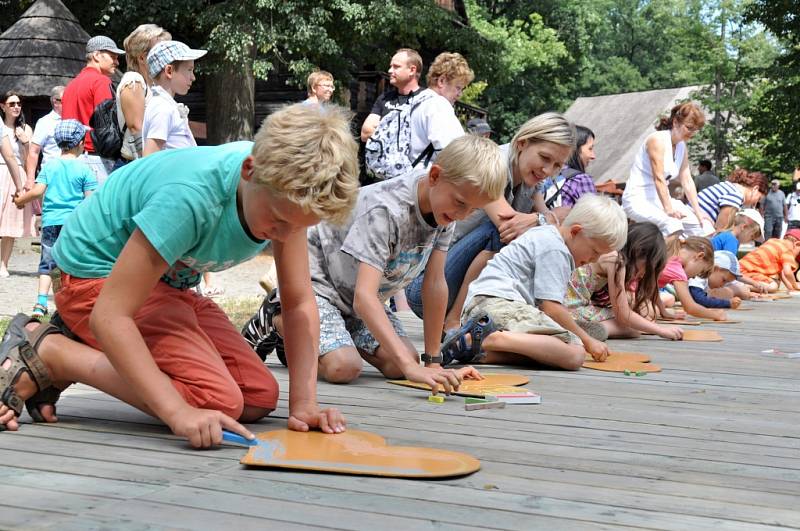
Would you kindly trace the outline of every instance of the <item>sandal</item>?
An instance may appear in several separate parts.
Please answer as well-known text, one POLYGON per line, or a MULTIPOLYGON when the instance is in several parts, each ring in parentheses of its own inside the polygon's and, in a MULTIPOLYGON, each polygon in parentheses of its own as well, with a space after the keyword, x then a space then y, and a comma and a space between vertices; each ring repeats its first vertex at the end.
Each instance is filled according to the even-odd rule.
POLYGON ((481 342, 489 335, 499 329, 490 317, 484 313, 471 318, 459 328, 450 331, 445 337, 440 351, 443 359, 442 363, 443 367, 455 362, 464 364, 479 361, 482 357, 481 342), (471 342, 467 345, 466 334, 470 334, 471 342))
MULTIPOLYGON (((43 338, 50 334, 59 332, 57 328, 48 324, 42 324, 29 334, 23 327, 31 320, 23 314, 18 314, 12 321, 4 336, 4 340, 0 347, 0 401, 9 407, 18 418, 21 413, 24 402, 16 393, 14 387, 22 375, 27 372, 40 391, 45 390, 52 387, 52 381, 48 370, 36 351, 43 338), (11 363, 8 368, 3 369, 2 365, 9 359, 11 363)), ((2 424, 0 431, 5 431, 6 427, 2 424)))
MULTIPOLYGON (((47 422, 40 412, 40 406, 47 404, 53 405, 53 414, 56 415, 56 405, 63 390, 53 386, 46 389, 38 391, 30 398, 25 402, 26 410, 35 422, 47 422)), ((52 315, 49 322, 53 326, 58 328, 59 332, 66 337, 75 341, 81 341, 69 328, 63 321, 59 313, 56 310, 52 315)), ((22 330, 27 322, 22 325, 22 330)), ((23 313, 19 315, 26 317, 23 313)), ((11 329, 11 324, 8 328, 11 329)))
POLYGON ((39 319, 49 314, 48 307, 39 303, 36 303, 33 308, 32 313, 32 318, 39 319))
POLYGON ((263 361, 274 349, 282 365, 287 366, 285 355, 283 340, 278 334, 273 323, 274 317, 282 312, 277 289, 273 289, 265 299, 258 311, 245 325, 241 330, 241 334, 263 361))

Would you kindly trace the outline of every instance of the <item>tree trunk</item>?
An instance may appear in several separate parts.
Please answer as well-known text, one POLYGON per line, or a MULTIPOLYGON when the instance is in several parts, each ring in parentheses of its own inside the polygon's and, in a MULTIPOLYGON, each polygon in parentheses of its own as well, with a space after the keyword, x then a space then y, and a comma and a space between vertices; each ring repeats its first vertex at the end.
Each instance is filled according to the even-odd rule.
POLYGON ((252 69, 252 60, 247 60, 244 65, 238 65, 225 63, 215 72, 207 78, 205 92, 207 108, 207 132, 209 145, 216 145, 228 142, 242 140, 253 140, 255 129, 255 112, 254 91, 255 81, 252 69))
MULTIPOLYGON (((722 166, 724 155, 725 137, 722 125, 722 113, 720 108, 722 85, 722 69, 723 65, 720 59, 715 68, 715 111, 714 115, 715 137, 715 170, 719 173, 722 166)), ((723 8, 721 16, 721 33, 722 53, 726 54, 726 18, 725 11, 723 8)))

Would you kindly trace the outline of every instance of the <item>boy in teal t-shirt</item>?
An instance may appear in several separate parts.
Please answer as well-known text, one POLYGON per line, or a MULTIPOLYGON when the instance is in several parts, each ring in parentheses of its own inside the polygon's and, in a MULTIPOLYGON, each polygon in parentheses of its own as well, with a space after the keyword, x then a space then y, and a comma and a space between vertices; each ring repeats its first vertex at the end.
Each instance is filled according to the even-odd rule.
POLYGON ((38 272, 39 277, 37 301, 33 306, 32 317, 41 318, 48 314, 48 296, 51 286, 50 272, 56 267, 52 254, 52 249, 67 218, 84 198, 89 196, 97 187, 96 175, 88 166, 77 158, 83 153, 85 135, 88 128, 75 119, 67 119, 57 123, 53 136, 62 153, 60 158, 49 161, 41 170, 32 189, 18 196, 14 202, 20 208, 29 202, 44 196, 42 211, 41 256, 38 272))
POLYGON ((358 194, 357 144, 350 134, 348 114, 337 107, 322 108, 297 104, 269 115, 254 141, 217 146, 170 150, 141 159, 116 170, 98 191, 76 209, 64 227, 53 252, 60 274, 55 297, 60 319, 81 342, 73 341, 49 324, 25 323, 24 315, 13 320, 2 349, 12 361, 0 390, 0 428, 16 430, 23 400, 34 417, 55 422, 53 405, 59 391, 74 381, 91 385, 163 420, 177 436, 185 437, 197 448, 221 443, 223 427, 251 439, 253 435, 238 422, 254 422, 275 409, 279 392, 274 377, 233 326, 223 311, 210 299, 189 289, 197 284, 203 272, 223 270, 254 256, 271 241, 284 298, 287 351, 290 363, 289 428, 302 431, 317 427, 328 433, 344 432, 345 422, 339 410, 318 408, 316 394, 319 324, 310 280, 305 229, 324 219, 342 221, 348 217, 358 194))

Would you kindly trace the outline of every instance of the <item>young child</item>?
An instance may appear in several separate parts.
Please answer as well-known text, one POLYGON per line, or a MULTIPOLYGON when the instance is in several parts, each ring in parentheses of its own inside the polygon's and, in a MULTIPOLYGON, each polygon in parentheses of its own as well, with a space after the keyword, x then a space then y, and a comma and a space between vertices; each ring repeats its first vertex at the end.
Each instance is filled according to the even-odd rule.
POLYGON ((659 289, 661 290, 659 308, 662 318, 672 318, 671 314, 665 311, 667 307, 674 305, 676 299, 681 302, 686 313, 693 316, 718 320, 726 320, 726 315, 723 310, 706 308, 696 303, 692 297, 688 285, 688 279, 694 277, 707 277, 713 267, 713 249, 708 239, 701 237, 689 237, 684 240, 673 238, 668 244, 668 252, 670 256, 664 269, 660 274, 658 280, 659 289))
MULTIPOLYGON (((362 188, 353 217, 343 227, 325 222, 309 230, 308 245, 311 262, 311 277, 318 307, 321 330, 319 372, 330 383, 348 383, 359 377, 363 364, 362 357, 389 378, 404 378, 429 385, 435 390, 440 382, 448 392, 458 386, 463 376, 476 374, 470 370, 459 373, 441 368, 438 355, 447 298, 444 264, 454 221, 465 218, 469 213, 500 197, 506 180, 506 165, 499 149, 491 140, 467 134, 455 140, 442 150, 430 170, 416 170, 399 177, 362 188), (425 367, 420 367, 417 352, 407 337, 400 322, 384 304, 391 294, 404 287, 425 270, 423 287, 425 367)), ((271 351, 284 335, 286 307, 283 303, 284 293, 280 290, 280 300, 271 295, 241 332, 263 357, 271 351)))
POLYGON ((52 253, 61 271, 55 297, 60 319, 81 342, 70 340, 51 324, 27 323, 24 314, 15 318, 0 349, 0 398, 0 425, 15 431, 23 400, 33 416, 55 422, 53 404, 59 391, 73 382, 86 383, 163 420, 176 435, 187 438, 195 448, 221 443, 223 427, 251 439, 253 435, 236 421, 254 422, 275 409, 279 393, 275 379, 215 303, 192 290, 205 270, 223 270, 259 254, 271 240, 283 294, 285 339, 290 360, 289 429, 304 431, 317 427, 330 434, 345 430, 345 421, 336 409, 321 410, 316 403, 316 379, 319 330, 308 266, 305 229, 325 218, 340 222, 348 217, 358 195, 357 145, 350 132, 349 114, 340 108, 296 104, 270 114, 253 142, 165 151, 121 167, 69 217, 52 253))
MULTIPOLYGON (((727 251, 738 257, 739 245, 749 243, 764 236, 764 218, 756 209, 745 209, 736 214, 734 221, 734 225, 730 230, 718 233, 711 238, 712 245, 715 251, 727 251)), ((729 289, 733 291, 734 295, 742 299, 751 299, 751 292, 767 293, 767 284, 756 281, 746 276, 740 276, 737 280, 730 284, 729 289)))
MULTIPOLYGON (((159 42, 151 48, 147 58, 147 65, 150 76, 154 81, 151 98, 147 103, 143 120, 142 136, 143 142, 143 157, 162 150, 197 146, 196 142, 189 126, 188 118, 189 110, 185 105, 177 103, 174 99, 175 95, 185 95, 194 81, 194 61, 204 56, 208 51, 191 49, 182 42, 169 40, 159 42)), ((223 294, 223 290, 213 285, 211 272, 206 272, 203 276, 203 287, 199 291, 209 297, 223 294)))
POLYGON ((97 186, 95 174, 89 167, 77 158, 83 153, 85 135, 88 128, 75 119, 61 120, 55 126, 53 136, 56 143, 61 150, 61 157, 49 161, 41 170, 32 189, 18 196, 14 202, 20 208, 31 201, 44 196, 42 211, 41 256, 38 272, 39 276, 37 301, 33 307, 32 316, 37 319, 48 315, 48 295, 51 285, 50 273, 56 266, 52 256, 52 249, 60 233, 65 220, 85 197, 88 197, 97 186))
POLYGON ((779 290, 781 281, 789 291, 800 290, 800 286, 795 277, 798 266, 797 258, 800 254, 800 229, 791 229, 786 232, 783 239, 773 238, 768 240, 753 251, 744 256, 740 261, 741 273, 755 281, 766 284, 768 292, 773 293, 779 290))
POLYGON ((586 352, 600 362, 608 356, 608 346, 592 337, 577 325, 563 304, 571 274, 574 268, 597 260, 600 255, 623 248, 627 234, 627 219, 620 206, 609 198, 593 194, 584 194, 576 203, 560 227, 547 225, 530 229, 505 247, 490 260, 479 276, 470 286, 463 314, 464 326, 449 334, 442 346, 443 362, 511 364, 531 361, 565 370, 577 370, 584 363, 586 352))
POLYGON ((741 303, 741 298, 735 296, 734 291, 731 287, 726 287, 740 278, 739 265, 736 256, 728 251, 714 251, 714 267, 707 279, 696 277, 688 281, 689 289, 692 297, 695 302, 706 308, 728 308, 737 309, 741 303))
POLYGON ((658 277, 667 260, 665 241, 657 225, 649 222, 641 222, 629 225, 626 243, 620 252, 612 252, 600 257, 598 261, 580 267, 573 271, 568 287, 565 304, 578 324, 596 339, 603 340, 607 338, 636 338, 642 332, 658 335, 667 339, 677 340, 682 338, 682 330, 675 326, 658 324, 644 315, 652 316, 658 304, 658 277))

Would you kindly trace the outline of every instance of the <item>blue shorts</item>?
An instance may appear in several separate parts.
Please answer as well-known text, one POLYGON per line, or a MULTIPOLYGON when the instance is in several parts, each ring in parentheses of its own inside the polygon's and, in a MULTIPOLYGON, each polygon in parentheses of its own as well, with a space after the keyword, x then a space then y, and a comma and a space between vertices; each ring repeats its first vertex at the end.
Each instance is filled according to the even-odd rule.
POLYGON ((52 257, 52 249, 62 229, 63 225, 54 225, 50 226, 42 227, 41 234, 41 257, 38 272, 41 275, 49 275, 56 265, 52 257))
MULTIPOLYGON (((344 317, 338 308, 326 299, 315 295, 319 313, 320 325, 320 357, 327 353, 343 347, 354 347, 359 351, 373 356, 380 345, 370 332, 363 321, 355 317, 344 317)), ((407 337, 400 320, 385 306, 386 314, 395 331, 399 337, 407 337)))

